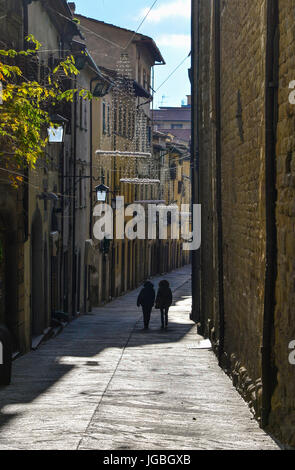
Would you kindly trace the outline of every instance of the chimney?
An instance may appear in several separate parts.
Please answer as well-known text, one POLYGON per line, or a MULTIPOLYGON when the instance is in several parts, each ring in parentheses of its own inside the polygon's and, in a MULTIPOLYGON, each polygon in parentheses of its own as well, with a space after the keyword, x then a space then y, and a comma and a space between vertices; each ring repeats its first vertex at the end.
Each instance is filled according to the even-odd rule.
POLYGON ((75 2, 68 2, 68 5, 72 13, 73 14, 74 14, 76 10, 76 6, 75 2))
POLYGON ((187 106, 191 106, 191 95, 187 95, 187 106))

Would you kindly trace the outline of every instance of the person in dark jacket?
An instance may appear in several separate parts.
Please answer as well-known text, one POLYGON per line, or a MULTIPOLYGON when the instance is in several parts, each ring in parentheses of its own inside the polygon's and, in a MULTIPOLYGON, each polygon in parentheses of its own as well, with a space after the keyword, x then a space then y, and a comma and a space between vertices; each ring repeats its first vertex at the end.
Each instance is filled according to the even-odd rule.
POLYGON ((152 283, 148 281, 144 284, 144 288, 141 291, 138 297, 137 302, 137 307, 141 306, 142 307, 144 322, 144 328, 147 329, 149 328, 149 325, 152 309, 154 305, 155 301, 155 292, 154 287, 152 283))
POLYGON ((168 315, 169 309, 172 304, 172 292, 170 288, 169 283, 167 280, 162 280, 159 284, 159 288, 157 293, 156 302, 156 307, 160 309, 161 313, 161 318, 162 328, 167 328, 168 324, 168 315))

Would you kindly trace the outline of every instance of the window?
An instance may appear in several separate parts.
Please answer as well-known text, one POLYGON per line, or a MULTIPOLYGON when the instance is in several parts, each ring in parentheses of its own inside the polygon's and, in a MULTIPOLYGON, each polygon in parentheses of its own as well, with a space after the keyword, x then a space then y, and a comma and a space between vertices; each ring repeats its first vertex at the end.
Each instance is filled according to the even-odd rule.
POLYGON ((148 146, 150 149, 152 142, 152 129, 150 125, 147 129, 147 140, 148 146))
POLYGON ((80 130, 83 130, 83 100, 81 96, 80 99, 80 110, 79 115, 80 121, 79 126, 80 130))
POLYGON ((120 102, 119 107, 119 116, 118 131, 119 135, 122 135, 122 105, 120 102))
POLYGON ((135 136, 135 114, 134 110, 131 110, 129 113, 129 118, 130 122, 129 124, 130 140, 133 140, 135 136))
POLYGON ((111 135, 110 124, 110 104, 108 104, 107 107, 107 133, 109 137, 111 135))
POLYGON ((148 89, 147 74, 146 70, 144 68, 143 73, 143 87, 146 89, 148 89))
POLYGON ((170 167, 170 178, 171 180, 175 180, 177 176, 177 168, 175 162, 171 162, 170 167))
POLYGON ((85 102, 84 105, 84 130, 87 131, 88 127, 88 121, 87 123, 88 118, 87 113, 87 102, 85 102))
POLYGON ((126 137, 127 137, 127 110, 125 110, 125 112, 123 114, 123 136, 126 137))
POLYGON ((79 170, 79 206, 81 209, 82 205, 82 170, 79 170))
POLYGON ((171 127, 171 129, 182 129, 183 128, 183 124, 172 124, 171 127))
POLYGON ((79 126, 80 130, 88 131, 87 130, 88 125, 87 118, 88 118, 87 113, 87 107, 86 103, 82 97, 80 97, 80 101, 79 120, 79 126))
POLYGON ((114 131, 115 135, 117 133, 118 125, 117 120, 118 122, 118 115, 117 106, 118 105, 114 104, 114 119, 113 117, 114 125, 114 131))
POLYGON ((103 134, 105 135, 107 132, 106 114, 106 104, 107 103, 103 102, 102 109, 103 117, 102 121, 103 127, 103 134))

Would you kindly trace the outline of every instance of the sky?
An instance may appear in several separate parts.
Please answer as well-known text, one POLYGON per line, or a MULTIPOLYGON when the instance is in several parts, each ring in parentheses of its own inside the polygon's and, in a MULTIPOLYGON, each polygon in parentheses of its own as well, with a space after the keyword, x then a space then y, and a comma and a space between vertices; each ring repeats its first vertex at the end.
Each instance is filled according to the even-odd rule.
MULTIPOLYGON (((155 67, 155 87, 156 91, 154 107, 165 106, 181 106, 182 102, 186 103, 186 95, 190 94, 190 82, 188 76, 188 70, 190 66, 190 58, 185 59, 190 51, 190 8, 191 0, 158 0, 138 32, 152 37, 156 42, 167 64, 155 67), (163 83, 169 75, 184 59, 184 63, 164 85, 163 83)), ((76 4, 76 12, 83 15, 135 31, 151 7, 155 0, 73 0, 76 4)))

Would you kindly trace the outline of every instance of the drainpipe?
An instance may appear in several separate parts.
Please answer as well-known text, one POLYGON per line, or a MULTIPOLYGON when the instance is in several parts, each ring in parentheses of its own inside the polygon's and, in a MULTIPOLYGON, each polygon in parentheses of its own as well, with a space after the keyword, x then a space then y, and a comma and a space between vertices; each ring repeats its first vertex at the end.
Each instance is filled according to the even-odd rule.
MULTIPOLYGON (((192 0, 192 22, 191 26, 192 36, 192 51, 191 55, 192 59, 191 70, 192 102, 192 127, 191 158, 192 184, 192 204, 200 204, 199 185, 199 136, 198 113, 198 95, 199 89, 198 85, 199 81, 199 0, 192 0)), ((200 322, 200 250, 192 252, 192 310, 191 319, 198 323, 200 322)))
MULTIPOLYGON (((94 101, 90 100, 90 186, 91 190, 90 195, 90 213, 89 234, 89 238, 92 239, 92 234, 93 222, 92 218, 93 210, 92 186, 93 176, 93 102, 94 101)), ((100 80, 100 78, 96 77, 95 77, 90 80, 90 91, 92 94, 93 83, 100 80)))
MULTIPOLYGON (((91 99, 90 102, 90 210, 89 231, 89 239, 92 239, 92 235, 93 219, 92 221, 93 207, 92 187, 93 175, 93 104, 91 99)), ((95 77, 90 80, 90 91, 92 94, 92 86, 95 81, 97 78, 95 77)))
POLYGON ((75 248, 76 240, 76 232, 75 234, 76 228, 76 164, 77 154, 76 156, 77 150, 77 94, 75 94, 74 107, 74 119, 73 130, 74 134, 73 151, 73 197, 72 202, 73 212, 72 241, 73 245, 72 246, 72 276, 73 274, 72 281, 72 315, 74 316, 76 313, 76 302, 77 274, 76 251, 76 246, 75 248))
POLYGON ((221 71, 221 63, 220 65, 221 56, 220 43, 221 39, 220 16, 220 0, 215 0, 214 10, 215 8, 215 102, 216 124, 216 208, 217 214, 218 260, 218 299, 219 321, 219 347, 218 354, 219 364, 222 365, 222 358, 224 351, 225 324, 224 309, 224 288, 223 279, 224 275, 223 266, 223 233, 222 210, 222 176, 221 153, 221 71))
MULTIPOLYGON (((24 179, 26 183, 23 190, 23 197, 24 229, 24 237, 23 241, 24 243, 28 241, 29 225, 29 213, 28 215, 29 209, 29 171, 27 167, 24 170, 24 179)), ((25 38, 29 35, 28 27, 29 29, 28 21, 29 23, 28 14, 28 5, 32 2, 29 0, 23 0, 23 49, 26 50, 28 49, 28 44, 25 38)))
POLYGON ((276 185, 276 138, 278 95, 277 89, 278 85, 278 48, 279 43, 278 30, 278 4, 277 0, 267 0, 267 28, 266 61, 265 104, 265 139, 266 144, 265 159, 265 195, 266 217, 266 262, 263 330, 262 347, 261 351, 262 355, 262 396, 261 427, 267 427, 269 420, 269 416, 271 409, 271 399, 276 383, 276 369, 272 359, 273 343, 275 304, 275 291, 277 272, 277 244, 276 221, 276 202, 277 198, 276 185))

